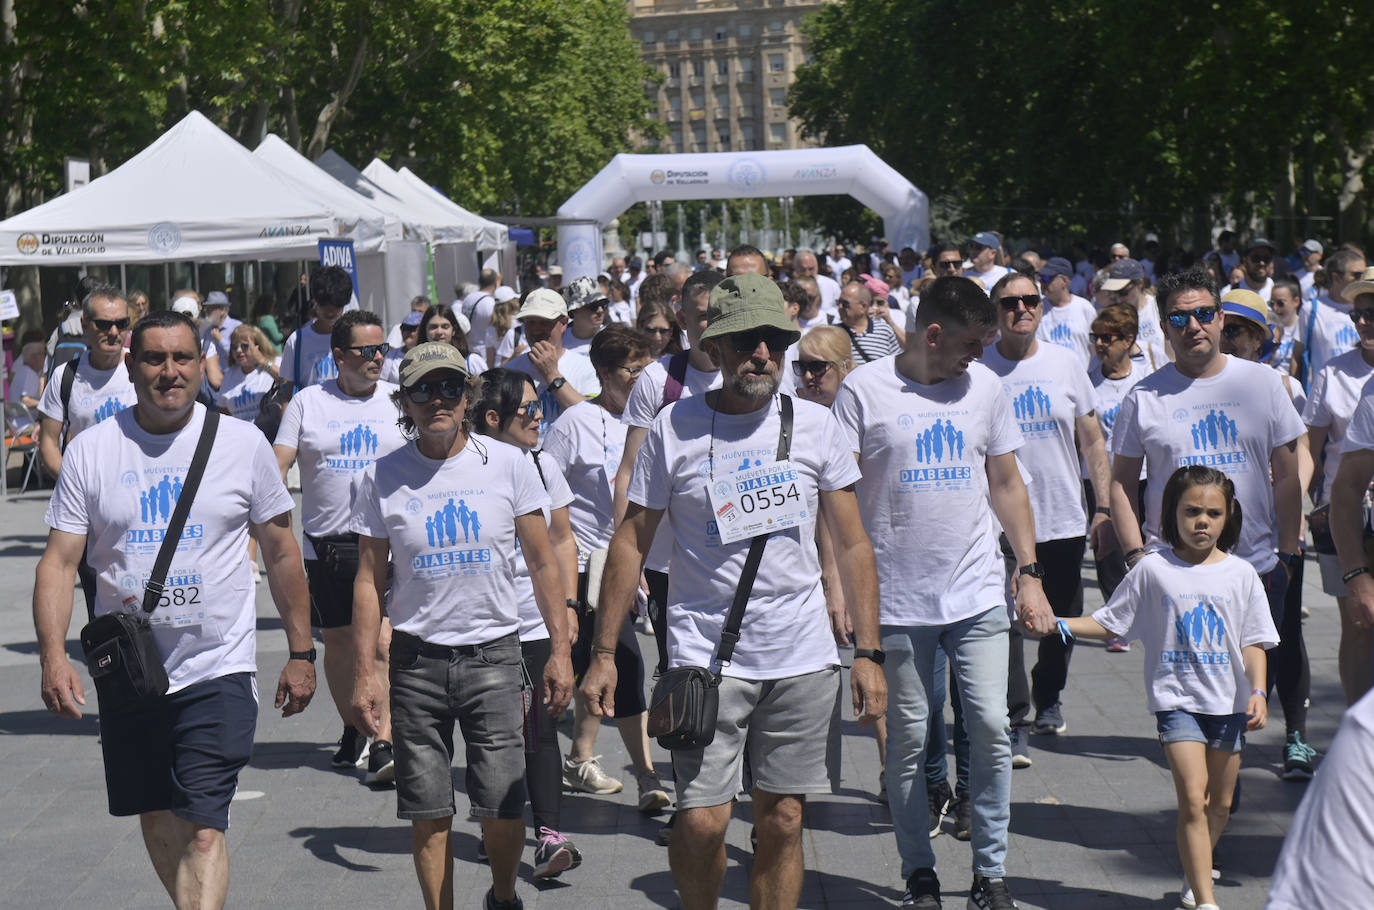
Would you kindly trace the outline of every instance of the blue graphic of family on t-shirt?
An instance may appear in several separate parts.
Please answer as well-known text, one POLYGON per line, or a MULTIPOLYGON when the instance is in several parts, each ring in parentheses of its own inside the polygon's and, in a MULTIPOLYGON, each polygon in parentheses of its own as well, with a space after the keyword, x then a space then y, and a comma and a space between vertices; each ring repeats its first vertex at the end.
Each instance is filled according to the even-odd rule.
POLYGON ((1103 426, 1109 431, 1113 428, 1116 419, 1119 413, 1121 405, 1118 403, 1100 413, 1103 426))
POLYGON ((1049 340, 1058 345, 1069 345, 1072 341, 1072 328, 1067 324, 1055 324, 1048 332, 1049 340))
POLYGON ((1195 607, 1179 616, 1175 621, 1175 629, 1180 647, 1186 647, 1191 644, 1194 648, 1213 647, 1221 647, 1225 634, 1225 623, 1212 604, 1199 601, 1195 607))
POLYGON ((1051 402, 1049 397, 1040 387, 1032 385, 1027 387, 1022 393, 1013 398, 1014 413, 1018 420, 1029 420, 1039 417, 1049 417, 1051 410, 1051 402))
POLYGON ((1235 445, 1237 440, 1237 426, 1235 421, 1227 417, 1224 410, 1212 409, 1206 417, 1200 419, 1191 426, 1192 441, 1195 450, 1202 451, 1218 448, 1222 444, 1235 445))
POLYGON ((379 437, 368 425, 358 424, 340 434, 340 446, 341 454, 348 456, 368 455, 376 453, 379 437))
POLYGON ((145 490, 140 491, 141 519, 144 523, 168 522, 183 487, 180 476, 174 479, 165 474, 161 481, 145 490))
POLYGON ((1336 334, 1335 343, 1338 349, 1354 348, 1358 345, 1359 341, 1358 331, 1351 325, 1342 325, 1336 334))
POLYGON ((94 419, 97 424, 107 418, 112 416, 123 410, 126 406, 123 402, 116 398, 111 398, 104 401, 94 412, 94 419))
POLYGON ((477 511, 468 507, 463 499, 458 499, 456 506, 454 499, 450 498, 445 506, 426 517, 426 527, 428 542, 432 548, 458 544, 458 532, 461 527, 464 543, 479 542, 481 525, 477 511))
POLYGON ((232 396, 228 399, 231 411, 241 413, 252 409, 264 393, 245 388, 245 389, 232 396))
POLYGON ((962 460, 964 448, 964 437, 961 430, 956 430, 951 421, 947 419, 942 422, 937 418, 932 426, 916 434, 916 453, 917 461, 923 463, 939 462, 943 463, 947 456, 950 461, 962 460))

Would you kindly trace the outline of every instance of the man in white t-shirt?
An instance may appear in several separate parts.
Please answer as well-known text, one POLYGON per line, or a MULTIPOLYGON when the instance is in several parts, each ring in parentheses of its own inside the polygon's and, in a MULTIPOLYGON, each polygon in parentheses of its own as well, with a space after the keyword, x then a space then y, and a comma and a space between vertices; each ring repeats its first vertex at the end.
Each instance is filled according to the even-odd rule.
POLYGON ((670 864, 684 908, 715 907, 725 871, 725 837, 747 750, 753 781, 753 812, 758 839, 751 891, 779 907, 796 907, 802 889, 802 819, 806 796, 831 791, 830 743, 838 727, 839 657, 826 609, 815 542, 817 509, 831 535, 858 645, 851 675, 852 703, 861 723, 872 723, 886 708, 879 647, 873 549, 862 527, 852 486, 860 476, 832 413, 818 405, 777 394, 785 348, 800 337, 786 316, 782 294, 772 280, 747 272, 721 281, 710 294, 708 325, 700 340, 713 348, 725 379, 721 389, 680 401, 656 416, 636 460, 625 519, 612 538, 602 587, 592 663, 582 687, 593 713, 614 717, 615 644, 638 587, 640 571, 659 523, 665 519, 673 541, 668 614, 670 667, 699 666, 720 674, 719 708, 713 741, 705 747, 675 750, 674 763, 679 808, 669 847, 670 864), (753 532, 767 540, 729 664, 717 660, 718 646, 754 536, 731 532, 766 507, 772 524, 783 529, 769 534, 761 521, 753 532))
MULTIPOLYGON (((121 712, 102 705, 99 729, 111 815, 139 815, 146 850, 175 907, 221 908, 227 893, 229 865, 225 836, 238 773, 249 761, 257 718, 255 580, 246 555, 250 530, 260 544, 290 653, 277 684, 274 705, 289 716, 305 709, 315 688, 306 585, 290 520, 292 500, 277 474, 265 437, 248 423, 221 418, 201 482, 167 572, 162 596, 148 619, 169 680, 168 691, 121 712)), ((81 678, 66 656, 74 572, 85 548, 98 567, 96 614, 141 611, 147 584, 207 415, 195 399, 201 383, 201 353, 196 326, 182 314, 157 310, 135 327, 126 361, 136 392, 136 404, 74 439, 44 520, 52 529, 36 571, 33 604, 45 707, 58 716, 78 719, 86 702, 81 678)))
POLYGON ((314 316, 310 323, 292 333, 284 343, 280 371, 281 378, 293 383, 297 390, 337 376, 337 366, 332 358, 331 336, 333 326, 351 300, 353 292, 352 280, 347 271, 338 266, 326 266, 313 272, 309 278, 310 298, 314 308, 314 316))
POLYGON ((6 401, 21 403, 30 408, 35 408, 40 404, 42 370, 45 358, 44 343, 40 340, 27 343, 21 349, 19 361, 15 366, 6 393, 6 401))
POLYGON ((1367 262, 1363 254, 1349 248, 1342 248, 1330 257, 1325 268, 1329 283, 1328 289, 1309 304, 1310 310, 1301 314, 1304 323, 1303 342, 1308 353, 1309 383, 1332 358, 1356 347, 1358 343, 1358 333, 1350 317, 1351 304, 1346 293, 1347 285, 1363 279, 1374 279, 1374 274, 1366 269, 1367 262))
POLYGON ((1136 346, 1144 356, 1151 371, 1157 370, 1169 362, 1168 340, 1161 324, 1160 312, 1155 303, 1155 298, 1145 293, 1145 274, 1139 263, 1129 258, 1114 262, 1108 267, 1106 280, 1102 283, 1102 290, 1114 295, 1117 303, 1128 305, 1136 309, 1138 325, 1136 346))
POLYGON ((1316 272, 1320 268, 1325 249, 1320 241, 1315 239, 1307 239, 1299 248, 1298 252, 1301 262, 1301 267, 1295 270, 1292 275, 1299 283, 1304 299, 1315 296, 1314 284, 1316 272))
POLYGON ((1088 300, 1071 293, 1070 284, 1073 273, 1071 264, 1064 257, 1052 257, 1038 270, 1038 278, 1044 297, 1044 304, 1037 337, 1041 340, 1069 350, 1076 355, 1083 370, 1088 370, 1094 357, 1090 337, 1092 323, 1098 312, 1088 300))
POLYGON ((1276 248, 1270 240, 1263 238, 1255 238, 1246 245, 1244 257, 1241 262, 1243 277, 1239 283, 1223 287, 1219 293, 1223 296, 1234 288, 1254 291, 1268 304, 1273 286, 1272 269, 1276 248))
POLYGON ((1233 481, 1244 518, 1240 540, 1234 551, 1262 576, 1276 627, 1280 626, 1290 567, 1300 561, 1301 484, 1298 477, 1296 441, 1305 431, 1279 375, 1267 366, 1222 354, 1220 340, 1225 319, 1215 285, 1205 269, 1198 267, 1160 279, 1158 301, 1176 359, 1133 387, 1123 401, 1112 434, 1111 508, 1113 523, 1128 565, 1133 566, 1159 539, 1162 495, 1167 480, 1178 467, 1197 463, 1224 471, 1233 481), (1145 541, 1135 506, 1141 465, 1147 468, 1145 541))
POLYGON ((979 281, 986 293, 1010 270, 997 264, 997 259, 1001 246, 1001 238, 993 231, 983 231, 974 235, 967 243, 967 257, 971 263, 970 267, 964 270, 963 276, 979 281))
POLYGON ((461 300, 461 306, 454 308, 460 311, 470 324, 465 329, 471 344, 475 349, 485 339, 496 303, 495 291, 501 284, 501 274, 493 269, 483 269, 479 274, 478 289, 461 300))
POLYGON ((1236 247, 1236 233, 1228 229, 1220 232, 1217 238, 1217 247, 1208 254, 1216 256, 1221 264, 1225 274, 1229 275, 1230 271, 1238 267, 1241 262, 1241 256, 1236 247))
POLYGON ((799 250, 794 258, 792 278, 810 277, 816 281, 821 294, 820 316, 828 321, 839 318, 837 304, 841 289, 839 283, 833 278, 819 274, 817 260, 815 254, 808 250, 799 250))
POLYGON ((583 276, 573 280, 564 290, 570 322, 562 335, 563 346, 565 350, 588 354, 593 337, 603 328, 609 301, 594 278, 583 276))
POLYGON ((844 244, 836 243, 826 258, 826 263, 836 281, 841 281, 844 272, 852 266, 852 261, 847 255, 847 250, 844 244))
POLYGON ((418 295, 410 300, 408 315, 390 329, 386 340, 392 351, 402 348, 406 344, 403 335, 403 325, 418 326, 420 319, 432 303, 426 295, 418 295), (407 322, 411 314, 416 314, 413 322, 407 322))
POLYGON ((527 297, 515 317, 521 323, 529 350, 506 361, 505 368, 523 372, 531 378, 539 395, 543 416, 541 423, 541 439, 548 426, 567 408, 599 393, 600 385, 589 357, 584 352, 565 350, 563 338, 569 321, 566 303, 560 293, 547 288, 533 290, 527 297))
MULTIPOLYGON (((1035 523, 1036 558, 1043 571, 1042 587, 1056 616, 1075 617, 1083 615, 1082 563, 1085 549, 1085 528, 1092 535, 1094 553, 1113 548, 1108 507, 1109 465, 1088 376, 1073 353, 1038 339, 1042 309, 1033 280, 1011 273, 992 288, 991 297, 998 306, 1000 338, 984 352, 983 363, 1000 378, 1025 443, 1016 457, 1035 479, 1028 491, 1035 523), (1104 503, 1088 518, 1080 469, 1080 456, 1087 469, 1095 500, 1104 503)), ((1066 731, 1059 695, 1065 686, 1073 646, 1052 635, 1041 639, 1028 688, 1021 637, 1013 628, 1009 682, 1009 714, 1012 727, 1013 764, 1029 766, 1026 731, 1051 736, 1066 731), (1032 705, 1035 711, 1033 723, 1026 718, 1032 705)))
MULTIPOLYGON (((297 392, 285 408, 273 449, 282 477, 299 459, 301 480, 305 570, 310 589, 311 625, 319 629, 324 646, 324 669, 331 696, 345 728, 332 761, 335 767, 353 769, 367 746, 367 765, 364 781, 370 785, 387 785, 395 778, 389 712, 383 711, 378 734, 369 747, 355 728, 351 700, 355 660, 352 621, 353 588, 357 565, 357 534, 350 532, 352 486, 373 461, 406 443, 396 424, 398 413, 391 397, 397 386, 379 380, 386 348, 380 317, 368 311, 358 310, 342 314, 331 332, 332 353, 339 375, 297 392)), ((388 629, 384 621, 382 640, 375 655, 378 685, 386 693, 388 629)))
POLYGON ((996 333, 995 304, 970 279, 954 276, 936 279, 923 295, 916 324, 901 354, 857 367, 842 383, 833 407, 865 474, 857 486, 861 514, 878 559, 884 669, 889 691, 885 780, 910 907, 938 907, 940 891, 927 821, 929 810, 923 767, 936 649, 944 649, 954 669, 970 746, 970 789, 974 875, 969 907, 1013 907, 1004 876, 1012 768, 1007 722, 1008 606, 997 528, 1000 521, 1020 567, 1011 579, 1018 624, 1037 635, 1052 628, 1053 616, 1042 587, 1030 504, 1014 453, 1024 445, 1010 401, 994 373, 974 362, 996 333))

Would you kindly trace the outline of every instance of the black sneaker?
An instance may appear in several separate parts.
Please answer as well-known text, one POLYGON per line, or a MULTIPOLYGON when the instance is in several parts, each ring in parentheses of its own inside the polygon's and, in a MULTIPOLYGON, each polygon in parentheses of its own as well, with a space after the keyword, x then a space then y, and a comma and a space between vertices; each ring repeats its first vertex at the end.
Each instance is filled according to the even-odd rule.
POLYGON ((1012 758, 1012 768, 1017 769, 1029 768, 1032 764, 1032 760, 1029 755, 1027 727, 1023 726, 1012 726, 1010 733, 1010 742, 1012 758))
POLYGON ((364 780, 367 785, 377 787, 394 786, 395 770, 392 744, 384 740, 375 740, 371 746, 368 759, 367 771, 364 780))
POLYGON ((953 799, 952 790, 947 780, 933 787, 928 787, 929 820, 930 824, 929 837, 933 838, 939 835, 943 820, 949 812, 953 799))
POLYGON ((665 847, 669 845, 675 821, 676 815, 674 812, 668 819, 659 829, 655 839, 657 845, 665 847))
POLYGON ((915 908, 915 910, 937 910, 941 909, 940 885, 934 869, 925 868, 917 870, 907 881, 907 886, 900 905, 904 908, 915 908))
POLYGON ((1038 735, 1054 735, 1066 733, 1067 727, 1063 717, 1061 704, 1057 702, 1037 712, 1031 728, 1032 732, 1038 735))
POLYGON ((952 812, 954 816, 954 837, 961 841, 971 841, 971 799, 967 796, 955 800, 952 812))
POLYGON ((493 890, 489 888, 485 896, 483 904, 484 910, 524 910, 524 905, 517 893, 512 899, 505 901, 499 901, 495 898, 493 890))
POLYGON ((331 762, 332 766, 338 768, 354 768, 366 744, 366 740, 354 726, 345 726, 343 733, 338 743, 338 748, 332 757, 331 762))
POLYGON ((1018 906, 1012 898, 1005 880, 1000 877, 994 878, 975 876, 966 905, 966 910, 1018 910, 1018 906))

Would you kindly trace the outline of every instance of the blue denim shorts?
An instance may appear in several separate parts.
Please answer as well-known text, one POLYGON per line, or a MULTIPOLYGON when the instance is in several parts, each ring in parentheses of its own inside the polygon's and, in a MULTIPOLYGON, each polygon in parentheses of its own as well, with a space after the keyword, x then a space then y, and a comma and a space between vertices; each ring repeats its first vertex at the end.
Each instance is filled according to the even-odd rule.
POLYGON ((1207 748, 1221 751, 1240 752, 1244 746, 1247 717, 1243 712, 1227 715, 1210 715, 1178 710, 1156 711, 1157 729, 1161 744, 1177 742, 1199 742, 1205 744, 1207 748))

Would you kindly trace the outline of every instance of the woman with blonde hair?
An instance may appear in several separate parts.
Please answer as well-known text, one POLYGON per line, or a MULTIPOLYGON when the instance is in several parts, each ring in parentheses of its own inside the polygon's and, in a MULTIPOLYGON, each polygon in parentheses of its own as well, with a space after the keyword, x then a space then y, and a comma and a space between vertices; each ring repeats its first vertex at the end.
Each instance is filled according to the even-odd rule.
POLYGON ((216 396, 216 404, 223 413, 252 423, 257 417, 261 400, 279 377, 280 358, 278 352, 261 328, 242 322, 230 334, 229 352, 232 365, 225 371, 223 380, 216 396))
POLYGON ((796 396, 828 407, 833 403, 842 379, 853 369, 852 350, 848 335, 839 327, 826 325, 814 327, 805 333, 798 344, 798 357, 792 365, 795 374, 796 396))

